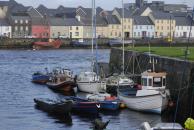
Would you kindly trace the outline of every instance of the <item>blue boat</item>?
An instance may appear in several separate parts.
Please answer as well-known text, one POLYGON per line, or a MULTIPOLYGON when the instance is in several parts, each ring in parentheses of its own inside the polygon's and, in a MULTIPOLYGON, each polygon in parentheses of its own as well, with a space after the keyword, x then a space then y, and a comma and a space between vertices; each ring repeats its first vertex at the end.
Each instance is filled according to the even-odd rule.
POLYGON ((117 100, 113 101, 99 101, 100 105, 100 109, 105 110, 112 110, 112 111, 120 109, 119 108, 120 104, 121 103, 117 100))
POLYGON ((67 100, 72 100, 73 102, 72 110, 75 112, 81 113, 92 114, 98 114, 100 108, 100 104, 96 102, 92 102, 85 99, 84 99, 77 97, 72 96, 68 96, 64 98, 67 100))
POLYGON ((32 82, 40 84, 44 84, 48 82, 50 77, 48 74, 44 74, 40 72, 37 72, 33 74, 32 77, 32 82))

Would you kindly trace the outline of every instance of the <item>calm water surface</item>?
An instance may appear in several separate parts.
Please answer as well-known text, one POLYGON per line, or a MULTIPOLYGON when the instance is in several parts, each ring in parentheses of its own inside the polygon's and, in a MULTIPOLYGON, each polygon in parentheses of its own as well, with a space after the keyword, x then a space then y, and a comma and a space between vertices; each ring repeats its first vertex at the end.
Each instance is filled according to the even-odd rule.
MULTIPOLYGON (((72 123, 71 125, 62 119, 48 114, 35 108, 34 105, 33 98, 41 97, 58 98, 64 97, 62 95, 55 93, 49 89, 45 86, 42 86, 31 83, 31 74, 36 71, 42 70, 46 67, 50 68, 59 66, 68 68, 73 70, 75 74, 79 73, 81 71, 87 70, 90 68, 91 50, 50 50, 38 51, 16 50, 0 50, 0 130, 89 130, 92 125, 92 121, 96 117, 91 117, 72 114, 72 123)), ((111 120, 107 128, 107 129, 112 130, 133 130, 137 129, 142 122, 147 121, 153 124, 155 124, 162 121, 159 115, 153 115, 136 112, 126 109, 116 112, 108 112, 100 113, 99 116, 102 120, 106 121, 111 120)), ((99 50, 99 60, 107 62, 109 61, 109 50, 99 50)))

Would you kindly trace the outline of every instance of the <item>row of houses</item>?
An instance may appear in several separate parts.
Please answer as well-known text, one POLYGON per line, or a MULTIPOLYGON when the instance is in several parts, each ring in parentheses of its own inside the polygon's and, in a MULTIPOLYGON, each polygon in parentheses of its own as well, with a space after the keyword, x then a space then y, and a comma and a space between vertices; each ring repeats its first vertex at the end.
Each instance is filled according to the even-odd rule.
MULTIPOLYGON (((55 9, 46 8, 43 4, 36 8, 29 6, 30 7, 20 4, 13 0, 7 1, 0 1, 0 35, 12 38, 22 38, 26 37, 43 38, 58 38, 56 37, 70 38, 83 39, 92 37, 92 9, 80 6, 76 8, 71 8, 60 6, 55 9)), ((120 38, 122 35, 122 23, 124 24, 123 29, 125 38, 141 38, 148 37, 152 38, 171 37, 169 38, 188 37, 189 35, 194 38, 194 25, 191 29, 191 25, 194 19, 192 19, 192 11, 186 10, 170 11, 170 12, 154 8, 148 4, 147 5, 139 7, 134 8, 130 7, 124 9, 124 17, 121 8, 115 8, 110 11, 105 10, 99 7, 96 8, 96 32, 98 37, 105 38, 120 38)))

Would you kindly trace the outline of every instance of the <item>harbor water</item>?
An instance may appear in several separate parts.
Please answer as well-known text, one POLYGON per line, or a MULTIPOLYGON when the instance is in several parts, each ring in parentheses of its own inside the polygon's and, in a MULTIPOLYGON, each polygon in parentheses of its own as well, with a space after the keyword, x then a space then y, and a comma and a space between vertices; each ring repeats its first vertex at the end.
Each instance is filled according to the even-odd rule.
MULTIPOLYGON (((44 70, 45 66, 46 68, 51 69, 54 67, 59 67, 68 68, 74 71, 74 74, 78 74, 79 72, 91 69, 91 50, 44 50, 40 51, 24 50, 0 50, 0 130, 87 130, 91 129, 92 121, 96 118, 100 118, 104 121, 111 120, 107 128, 109 130, 134 130, 138 129, 141 123, 147 121, 153 125, 161 121, 160 115, 156 115, 147 113, 143 113, 132 111, 128 109, 125 109, 114 112, 108 111, 100 113, 98 117, 86 115, 78 115, 73 113, 71 118, 72 122, 67 121, 63 118, 50 115, 40 110, 36 109, 33 99, 41 97, 44 98, 63 98, 64 95, 59 94, 52 91, 43 85, 39 85, 31 83, 31 74, 39 70, 44 70)), ((101 61, 108 62, 110 50, 98 50, 98 60, 101 61)))

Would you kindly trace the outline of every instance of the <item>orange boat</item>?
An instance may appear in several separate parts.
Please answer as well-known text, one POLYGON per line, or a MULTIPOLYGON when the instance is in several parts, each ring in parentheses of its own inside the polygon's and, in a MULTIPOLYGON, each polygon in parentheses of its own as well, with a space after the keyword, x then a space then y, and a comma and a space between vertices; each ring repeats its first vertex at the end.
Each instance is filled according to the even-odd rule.
POLYGON ((45 49, 52 48, 56 49, 60 47, 62 43, 60 39, 55 40, 51 40, 51 38, 48 42, 38 41, 39 42, 34 42, 33 45, 33 49, 40 50, 41 49, 45 49))

